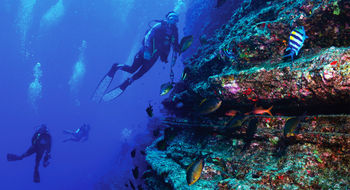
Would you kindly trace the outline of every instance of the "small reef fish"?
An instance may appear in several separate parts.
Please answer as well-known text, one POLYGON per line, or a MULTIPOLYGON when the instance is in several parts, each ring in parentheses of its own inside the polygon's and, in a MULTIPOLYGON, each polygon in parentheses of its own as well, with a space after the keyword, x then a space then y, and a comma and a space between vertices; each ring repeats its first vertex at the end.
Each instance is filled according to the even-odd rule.
POLYGON ((187 50, 191 45, 193 41, 193 36, 191 35, 187 36, 186 36, 181 39, 180 44, 180 51, 179 55, 180 54, 187 50))
POLYGON ((133 190, 135 190, 135 187, 131 180, 129 180, 130 185, 133 190))
POLYGON ((136 154, 136 149, 133 149, 131 152, 131 157, 134 158, 136 154))
POLYGON ((133 170, 132 168, 132 173, 135 179, 137 179, 139 175, 139 173, 138 166, 136 166, 133 170))
POLYGON ((271 112, 271 110, 273 107, 274 106, 269 107, 271 108, 265 109, 262 107, 255 107, 253 111, 251 112, 246 113, 247 116, 249 113, 257 114, 261 114, 261 115, 266 113, 270 115, 271 116, 273 116, 271 112))
POLYGON ((222 103, 222 101, 218 98, 213 98, 211 99, 200 102, 202 103, 200 104, 198 113, 201 115, 206 115, 215 111, 220 108, 220 107, 222 103))
POLYGON ((232 51, 226 48, 225 48, 221 50, 220 51, 220 57, 225 60, 227 59, 231 62, 238 62, 237 57, 232 51))
POLYGON ((244 139, 245 144, 241 152, 243 152, 249 148, 253 139, 255 134, 256 134, 257 130, 258 119, 256 118, 255 118, 251 120, 250 119, 248 127, 246 131, 246 135, 244 139))
POLYGON ((204 162, 205 158, 210 154, 207 154, 207 155, 199 157, 199 158, 190 164, 186 170, 186 179, 189 186, 192 185, 199 180, 200 177, 204 166, 204 162))
POLYGON ((146 111, 149 117, 153 117, 153 107, 150 103, 149 105, 146 109, 146 111))
POLYGON ((296 28, 291 32, 289 39, 289 45, 286 51, 290 51, 291 52, 283 57, 286 57, 291 56, 293 62, 294 55, 297 56, 304 43, 305 39, 309 38, 306 36, 305 31, 303 26, 300 27, 296 28))
POLYGON ((233 128, 240 127, 248 117, 240 113, 239 113, 231 119, 226 126, 226 128, 233 128))
POLYGON ((299 124, 302 119, 303 119, 305 114, 303 115, 298 117, 288 118, 284 126, 284 137, 287 137, 292 136, 297 133, 298 133, 299 129, 300 129, 300 125, 299 124))
POLYGON ((150 170, 148 170, 144 172, 141 178, 144 179, 148 178, 154 175, 153 174, 150 170))
POLYGON ((217 3, 216 8, 218 8, 222 6, 226 1, 227 0, 217 0, 217 3))
POLYGON ((207 99, 205 97, 200 103, 199 105, 201 106, 207 99))
POLYGON ((140 152, 142 155, 146 155, 145 151, 141 150, 140 152))
POLYGON ((225 127, 226 128, 222 130, 224 130, 223 133, 232 133, 230 134, 234 133, 241 128, 241 127, 248 117, 244 115, 239 112, 238 112, 236 116, 235 116, 229 121, 225 127))
POLYGON ((239 112, 235 110, 231 110, 227 112, 226 111, 225 115, 231 117, 237 116, 235 115, 239 112))
POLYGON ((183 81, 187 78, 187 73, 185 72, 183 72, 181 78, 183 81))
POLYGON ((168 94, 173 87, 173 85, 170 81, 169 83, 162 84, 161 86, 160 95, 162 96, 168 94))

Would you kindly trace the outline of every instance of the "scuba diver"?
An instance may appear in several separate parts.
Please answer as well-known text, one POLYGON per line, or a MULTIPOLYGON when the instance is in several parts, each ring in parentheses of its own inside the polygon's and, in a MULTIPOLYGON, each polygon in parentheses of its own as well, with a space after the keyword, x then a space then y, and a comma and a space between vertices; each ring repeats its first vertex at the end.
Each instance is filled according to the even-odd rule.
MULTIPOLYGON (((166 20, 156 20, 157 24, 154 25, 151 29, 147 31, 145 36, 143 40, 143 45, 134 58, 133 64, 130 66, 116 63, 112 65, 111 69, 109 71, 100 82, 98 86, 92 99, 97 102, 104 101, 110 101, 116 98, 121 95, 130 84, 144 75, 148 71, 149 71, 158 59, 159 57, 162 62, 168 63, 168 56, 172 45, 174 51, 178 53, 180 50, 178 40, 178 29, 176 24, 179 20, 178 16, 173 10, 166 15, 166 20), (109 86, 112 81, 115 74, 117 70, 121 70, 129 73, 133 75, 121 84, 107 93, 106 92, 109 86)), ((176 59, 177 54, 174 55, 173 59, 177 60, 176 59)))
POLYGON ((65 134, 69 134, 73 136, 71 137, 70 137, 62 141, 62 142, 73 141, 79 142, 79 141, 83 142, 89 139, 88 138, 88 137, 90 129, 90 125, 84 124, 80 127, 80 128, 75 131, 64 130, 63 133, 65 134))
POLYGON ((39 167, 40 162, 45 152, 45 155, 43 161, 43 167, 45 167, 46 168, 49 164, 49 160, 51 157, 50 153, 51 151, 51 136, 48 131, 48 129, 45 124, 42 124, 42 125, 38 127, 35 133, 32 138, 32 144, 31 146, 24 154, 20 155, 11 154, 7 154, 7 160, 10 161, 15 161, 20 160, 33 154, 36 153, 35 165, 34 174, 34 180, 35 184, 40 182, 39 167))

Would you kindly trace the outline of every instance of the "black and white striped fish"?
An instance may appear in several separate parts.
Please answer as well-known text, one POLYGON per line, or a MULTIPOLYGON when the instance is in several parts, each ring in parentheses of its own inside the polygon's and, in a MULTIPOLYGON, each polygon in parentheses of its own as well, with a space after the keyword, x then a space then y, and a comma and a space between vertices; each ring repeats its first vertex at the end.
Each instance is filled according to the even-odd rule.
POLYGON ((287 49, 286 50, 291 52, 283 57, 286 57, 291 56, 293 62, 293 59, 294 55, 297 56, 304 43, 305 39, 309 38, 306 36, 305 31, 303 26, 300 27, 296 28, 291 32, 289 39, 289 45, 287 49))

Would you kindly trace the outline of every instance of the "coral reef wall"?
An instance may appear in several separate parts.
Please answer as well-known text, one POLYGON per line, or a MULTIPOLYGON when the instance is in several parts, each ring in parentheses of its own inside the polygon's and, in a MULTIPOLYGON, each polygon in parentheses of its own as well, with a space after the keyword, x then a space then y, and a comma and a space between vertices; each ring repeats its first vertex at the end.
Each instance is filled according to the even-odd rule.
MULTIPOLYGON (((350 108, 350 2, 345 0, 312 1, 308 0, 281 0, 271 1, 245 0, 232 14, 226 24, 213 33, 210 25, 218 18, 210 14, 211 22, 193 20, 192 24, 201 23, 205 26, 192 33, 200 35, 206 32, 213 34, 203 40, 191 57, 185 61, 184 79, 176 84, 169 97, 163 103, 166 113, 170 116, 162 121, 167 126, 162 136, 146 149, 146 159, 151 167, 145 180, 149 186, 166 189, 350 189, 349 163, 350 159, 350 108), (287 55, 291 31, 302 26, 307 36, 299 52, 291 59, 287 55), (204 167, 198 181, 190 186, 186 180, 188 165, 205 155, 204 167), (271 115, 262 115, 266 112, 271 115)), ((199 11, 208 12, 204 4, 199 11)), ((189 30, 195 27, 188 25, 189 30)))
POLYGON ((194 40, 191 46, 182 56, 186 58, 191 56, 197 49, 201 44, 206 44, 220 27, 221 27, 229 21, 233 13, 239 6, 242 2, 242 0, 231 0, 225 1, 221 6, 217 7, 217 1, 207 0, 193 0, 188 2, 188 9, 186 15, 186 22, 184 30, 184 35, 194 35, 194 40))

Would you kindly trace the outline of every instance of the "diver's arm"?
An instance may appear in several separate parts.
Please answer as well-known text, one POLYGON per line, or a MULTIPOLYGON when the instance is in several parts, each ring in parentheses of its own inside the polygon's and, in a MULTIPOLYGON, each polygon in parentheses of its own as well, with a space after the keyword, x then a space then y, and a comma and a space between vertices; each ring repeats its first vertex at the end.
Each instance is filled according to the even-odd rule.
POLYGON ((48 142, 46 154, 49 155, 50 155, 51 149, 52 140, 51 135, 47 134, 48 142))
POLYGON ((45 137, 48 143, 47 144, 46 151, 43 162, 43 167, 45 167, 45 168, 49 165, 49 161, 51 158, 51 153, 50 155, 51 149, 51 145, 52 141, 51 136, 52 135, 46 134, 46 137, 45 137))
POLYGON ((63 133, 66 134, 71 134, 71 135, 75 133, 74 131, 68 130, 63 130, 63 133))

